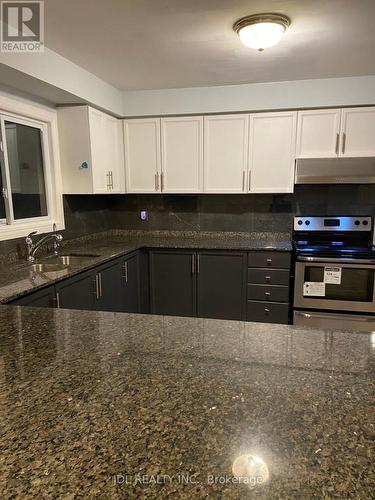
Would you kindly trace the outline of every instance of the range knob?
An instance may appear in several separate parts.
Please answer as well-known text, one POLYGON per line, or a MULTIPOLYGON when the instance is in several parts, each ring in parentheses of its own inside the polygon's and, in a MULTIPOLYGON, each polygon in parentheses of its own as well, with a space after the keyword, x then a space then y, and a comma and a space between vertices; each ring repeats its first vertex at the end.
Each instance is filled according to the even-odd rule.
POLYGON ((300 227, 303 223, 303 221, 302 220, 298 220, 298 225, 300 225, 300 227))
POLYGON ((310 221, 308 220, 306 220, 305 223, 306 226, 309 226, 310 225, 310 221))
POLYGON ((361 225, 360 224, 360 221, 358 220, 357 220, 353 223, 357 226, 361 225))
POLYGON ((365 220, 361 223, 365 226, 369 225, 368 224, 368 220, 365 220))

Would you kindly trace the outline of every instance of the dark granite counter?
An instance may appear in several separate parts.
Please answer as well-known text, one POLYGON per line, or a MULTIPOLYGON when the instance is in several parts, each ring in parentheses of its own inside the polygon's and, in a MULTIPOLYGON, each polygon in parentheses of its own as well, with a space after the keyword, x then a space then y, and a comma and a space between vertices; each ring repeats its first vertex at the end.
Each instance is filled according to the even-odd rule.
POLYGON ((112 231, 107 233, 100 233, 89 238, 82 238, 64 245, 61 253, 87 253, 97 255, 85 261, 57 272, 39 273, 32 272, 27 262, 23 261, 17 261, 9 262, 0 266, 0 304, 21 296, 32 291, 103 263, 109 260, 142 248, 178 248, 229 250, 266 250, 291 251, 292 247, 289 233, 208 233, 157 231, 112 231))
POLYGON ((263 499, 374 498, 375 490, 373 451, 375 432, 373 416, 374 394, 374 334, 308 330, 287 326, 187 318, 181 318, 0 306, 0 498, 156 498, 259 498, 263 499), (233 463, 242 465, 242 482, 238 483, 233 474, 233 463))

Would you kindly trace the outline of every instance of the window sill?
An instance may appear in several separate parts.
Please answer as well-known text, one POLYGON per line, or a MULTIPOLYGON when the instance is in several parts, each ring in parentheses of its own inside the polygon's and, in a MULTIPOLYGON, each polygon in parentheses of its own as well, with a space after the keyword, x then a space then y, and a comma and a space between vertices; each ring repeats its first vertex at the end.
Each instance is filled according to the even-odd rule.
MULTIPOLYGON (((4 224, 0 224, 0 241, 10 240, 18 238, 26 237, 30 232, 36 231, 40 234, 46 233, 53 232, 53 221, 47 220, 49 221, 32 221, 24 223, 8 225, 4 224)), ((60 231, 65 229, 65 224, 56 222, 56 230, 60 231)))

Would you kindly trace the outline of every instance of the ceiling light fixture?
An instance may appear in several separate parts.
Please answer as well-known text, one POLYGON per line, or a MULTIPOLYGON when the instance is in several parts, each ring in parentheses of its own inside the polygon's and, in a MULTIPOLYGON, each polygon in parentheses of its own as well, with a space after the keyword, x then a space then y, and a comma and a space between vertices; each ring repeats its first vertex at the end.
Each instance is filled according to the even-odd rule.
POLYGON ((241 41, 245 46, 262 51, 279 43, 284 33, 291 23, 290 19, 286 16, 278 14, 268 13, 263 14, 257 14, 244 17, 235 22, 233 26, 234 31, 237 33, 241 41))

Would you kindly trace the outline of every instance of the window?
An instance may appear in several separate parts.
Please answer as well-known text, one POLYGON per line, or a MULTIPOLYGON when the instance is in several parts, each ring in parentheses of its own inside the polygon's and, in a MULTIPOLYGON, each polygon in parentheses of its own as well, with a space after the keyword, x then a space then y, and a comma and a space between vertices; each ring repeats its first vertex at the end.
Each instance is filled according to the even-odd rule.
POLYGON ((59 156, 57 113, 54 108, 36 104, 31 101, 19 98, 0 92, 0 240, 5 240, 23 237, 35 230, 40 234, 53 231, 54 225, 59 230, 64 229, 64 218, 62 194, 62 183, 59 156))
POLYGON ((11 224, 17 221, 34 218, 49 217, 45 174, 46 170, 44 158, 43 130, 41 125, 13 119, 1 116, 1 128, 2 154, 1 168, 3 207, 0 213, 5 224, 11 224))

